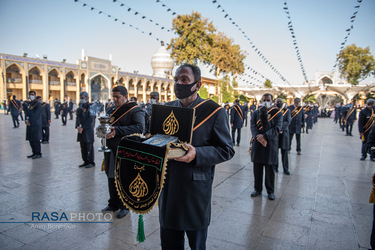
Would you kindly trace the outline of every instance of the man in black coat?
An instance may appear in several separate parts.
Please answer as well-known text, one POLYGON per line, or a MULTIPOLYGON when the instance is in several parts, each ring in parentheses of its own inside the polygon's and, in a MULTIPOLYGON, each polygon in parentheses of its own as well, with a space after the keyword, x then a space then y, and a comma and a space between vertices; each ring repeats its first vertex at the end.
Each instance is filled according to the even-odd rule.
POLYGON ((11 114, 14 126, 14 128, 18 128, 19 126, 19 121, 18 116, 20 115, 21 109, 21 102, 18 100, 16 100, 16 95, 13 95, 13 99, 11 101, 10 99, 9 108, 11 114))
POLYGON ((267 191, 269 200, 275 200, 274 189, 274 182, 275 176, 273 167, 276 165, 278 160, 278 142, 282 124, 282 112, 276 107, 272 107, 273 96, 267 92, 262 98, 262 105, 252 114, 251 125, 252 139, 250 143, 251 149, 251 161, 253 162, 254 184, 254 190, 251 194, 251 197, 255 197, 261 195, 263 186, 263 168, 265 168, 265 184, 267 191))
POLYGON ((196 66, 188 64, 184 64, 177 69, 175 75, 175 94, 179 100, 172 101, 166 104, 170 106, 195 108, 196 112, 196 117, 191 144, 186 144, 188 151, 186 155, 176 159, 168 161, 167 171, 164 186, 159 199, 159 214, 161 245, 163 249, 184 249, 184 234, 186 233, 189 240, 190 249, 206 249, 207 232, 211 217, 211 205, 212 187, 215 170, 215 165, 231 159, 235 152, 234 152, 229 129, 228 118, 225 109, 209 99, 205 100, 199 97, 198 91, 202 84, 200 69, 196 66))
POLYGON ((348 104, 343 114, 344 114, 344 122, 346 130, 346 136, 353 136, 352 134, 352 130, 354 122, 357 118, 357 107, 351 103, 349 104, 348 104))
POLYGON ((59 115, 61 110, 61 105, 60 101, 56 98, 54 102, 54 107, 55 111, 54 112, 56 117, 55 118, 55 119, 59 119, 59 115))
MULTIPOLYGON (((366 103, 366 108, 360 111, 359 115, 358 124, 358 128, 360 136, 360 138, 362 141, 362 146, 361 151, 362 155, 360 159, 362 161, 366 159, 367 155, 364 145, 367 143, 370 131, 374 124, 374 120, 375 116, 374 111, 375 100, 373 99, 368 99, 366 103)), ((370 159, 371 161, 375 161, 375 157, 370 155, 370 159)))
POLYGON ((230 117, 230 123, 232 130, 232 142, 234 146, 235 144, 235 139, 236 129, 237 131, 237 146, 239 146, 241 138, 241 129, 243 126, 244 119, 244 115, 243 108, 239 105, 239 101, 240 100, 236 99, 231 110, 230 117))
POLYGON ((294 104, 288 107, 290 111, 291 115, 291 121, 289 127, 289 151, 290 153, 293 137, 295 133, 296 137, 296 143, 297 143, 296 147, 297 155, 301 155, 301 129, 304 128, 304 124, 305 122, 304 117, 304 113, 303 108, 301 104, 301 99, 299 98, 295 98, 294 100, 294 104))
MULTIPOLYGON (((283 100, 281 98, 277 98, 275 102, 277 108, 281 109, 283 118, 282 125, 279 136, 279 147, 281 150, 282 162, 284 173, 285 174, 290 176, 288 160, 289 140, 289 126, 291 119, 290 110, 286 107, 286 103, 284 106, 283 100)), ((276 172, 278 172, 278 163, 275 167, 276 172)))
POLYGON ((48 144, 49 142, 49 138, 50 134, 49 132, 49 128, 51 121, 51 117, 50 106, 47 102, 43 102, 41 97, 37 95, 36 99, 41 103, 41 110, 42 128, 42 144, 48 144))
POLYGON ((115 185, 115 163, 116 151, 122 137, 132 134, 143 133, 145 129, 145 111, 135 102, 129 102, 127 89, 123 86, 117 86, 112 89, 112 94, 115 105, 110 107, 107 111, 107 113, 111 118, 111 133, 107 135, 107 145, 112 151, 108 153, 104 153, 105 159, 105 169, 108 179, 109 195, 108 206, 101 211, 115 211, 120 210, 117 214, 117 218, 121 218, 127 215, 129 211, 122 203, 118 195, 115 185))
POLYGON ((68 106, 68 111, 70 116, 70 120, 73 120, 73 111, 74 113, 73 109, 74 105, 73 106, 73 102, 70 98, 68 106))
POLYGON ((36 98, 36 91, 29 91, 29 97, 30 101, 25 101, 23 106, 25 113, 26 133, 26 140, 28 140, 32 149, 32 155, 27 156, 27 158, 38 159, 42 157, 41 149, 42 131, 42 121, 41 114, 42 106, 40 102, 36 98))
POLYGON ((304 115, 306 126, 305 125, 306 130, 306 134, 308 134, 309 129, 312 129, 313 125, 313 105, 311 103, 307 102, 305 107, 304 108, 304 115))
POLYGON ((81 156, 84 162, 79 167, 91 168, 95 166, 94 157, 94 132, 96 113, 94 109, 90 107, 89 101, 89 97, 87 92, 80 92, 80 99, 79 106, 76 111, 76 123, 75 127, 78 133, 77 136, 77 141, 80 142, 81 156))
POLYGON ((61 111, 62 125, 65 126, 66 126, 67 121, 67 117, 69 110, 67 99, 67 96, 66 98, 65 96, 64 101, 61 105, 61 111))

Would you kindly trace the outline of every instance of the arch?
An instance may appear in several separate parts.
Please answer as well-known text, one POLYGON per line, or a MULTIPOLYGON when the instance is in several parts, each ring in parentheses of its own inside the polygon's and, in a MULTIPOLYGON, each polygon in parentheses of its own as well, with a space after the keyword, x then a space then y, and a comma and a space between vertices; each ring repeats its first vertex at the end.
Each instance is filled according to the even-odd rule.
POLYGON ((66 74, 65 79, 66 77, 66 84, 69 86, 76 86, 76 81, 77 75, 74 71, 70 71, 66 74))
POLYGON ((48 81, 49 85, 55 85, 57 86, 61 84, 61 72, 60 72, 55 68, 51 70, 48 73, 48 81))
POLYGON ((151 89, 151 82, 148 80, 146 83, 146 91, 149 91, 150 93, 151 89))
POLYGON ((333 80, 329 77, 327 76, 323 76, 320 80, 319 78, 318 84, 324 85, 329 84, 333 84, 333 80))
POLYGON ((110 80, 104 75, 100 73, 99 73, 97 74, 96 74, 90 78, 90 92, 91 100, 107 100, 110 96, 110 88, 111 90, 110 84, 110 80))
POLYGON ((29 79, 29 83, 39 84, 43 84, 43 71, 39 66, 35 66, 30 69, 29 69, 28 73, 29 79))
POLYGON ((18 62, 15 62, 11 64, 6 67, 5 69, 7 69, 12 66, 16 66, 19 70, 19 71, 23 73, 21 73, 22 75, 25 71, 20 65, 18 62))
POLYGON ((50 72, 55 70, 59 75, 60 78, 62 75, 63 75, 61 71, 59 69, 55 68, 52 68, 48 71, 48 75, 50 72))
POLYGON ((24 73, 22 68, 16 63, 14 63, 5 68, 7 69, 5 70, 6 74, 6 79, 7 83, 22 83, 22 77, 23 73, 24 73))
POLYGON ((143 91, 143 89, 142 82, 143 84, 142 80, 139 80, 137 84, 137 90, 139 94, 139 91, 143 91))
POLYGON ((86 84, 86 80, 85 82, 86 76, 85 72, 84 74, 83 72, 80 77, 80 86, 81 90, 87 87, 86 84))
POLYGON ((132 77, 129 81, 129 90, 134 90, 134 84, 133 83, 135 82, 133 78, 132 77))
POLYGON ((121 77, 118 81, 118 85, 125 86, 125 81, 124 77, 121 77))

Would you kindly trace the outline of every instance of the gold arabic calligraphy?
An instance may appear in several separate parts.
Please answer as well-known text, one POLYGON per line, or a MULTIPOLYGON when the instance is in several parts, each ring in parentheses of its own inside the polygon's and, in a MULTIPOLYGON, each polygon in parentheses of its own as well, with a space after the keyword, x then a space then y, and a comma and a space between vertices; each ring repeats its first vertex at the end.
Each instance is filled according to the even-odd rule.
POLYGON ((168 135, 173 135, 178 132, 179 129, 179 125, 178 121, 175 116, 172 110, 170 114, 163 123, 163 131, 168 135))
POLYGON ((137 201, 141 200, 139 198, 146 196, 148 193, 148 187, 146 183, 141 177, 140 173, 138 173, 137 177, 133 180, 129 187, 129 191, 133 196, 137 198, 137 201))

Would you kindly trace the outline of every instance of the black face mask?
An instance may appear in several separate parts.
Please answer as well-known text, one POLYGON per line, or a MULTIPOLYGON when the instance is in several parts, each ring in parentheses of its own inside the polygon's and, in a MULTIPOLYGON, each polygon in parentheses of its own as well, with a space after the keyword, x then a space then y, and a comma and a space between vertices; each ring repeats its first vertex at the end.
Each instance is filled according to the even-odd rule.
POLYGON ((199 81, 197 81, 190 84, 184 85, 186 84, 177 84, 176 81, 174 85, 175 89, 175 94, 178 99, 183 99, 188 97, 192 95, 196 92, 196 90, 192 91, 191 92, 191 88, 199 81))
POLYGON ((284 103, 276 103, 276 106, 279 108, 281 108, 283 104, 284 103))

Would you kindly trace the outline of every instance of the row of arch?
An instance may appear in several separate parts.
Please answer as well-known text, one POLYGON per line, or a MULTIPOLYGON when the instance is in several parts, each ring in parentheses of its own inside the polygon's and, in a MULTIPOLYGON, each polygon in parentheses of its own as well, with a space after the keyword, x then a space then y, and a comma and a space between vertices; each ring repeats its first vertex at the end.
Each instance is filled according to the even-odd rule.
POLYGON ((57 68, 50 67, 48 71, 37 65, 30 65, 30 69, 27 71, 17 63, 12 63, 5 68, 6 86, 8 98, 12 95, 25 99, 29 90, 33 90, 45 100, 51 101, 57 98, 61 100, 66 96, 70 99, 74 100, 78 100, 80 91, 87 91, 90 95, 94 83, 100 81, 104 82, 107 94, 103 95, 96 95, 95 99, 99 97, 102 101, 110 97, 110 90, 117 85, 121 85, 127 88, 129 93, 129 97, 135 96, 140 101, 146 102, 149 98, 151 91, 158 91, 160 96, 160 101, 171 101, 174 97, 174 87, 171 80, 154 79, 150 79, 146 77, 130 76, 121 76, 117 78, 113 75, 110 80, 105 74, 99 73, 89 77, 87 72, 77 73, 76 71, 68 69, 66 74, 57 68))

